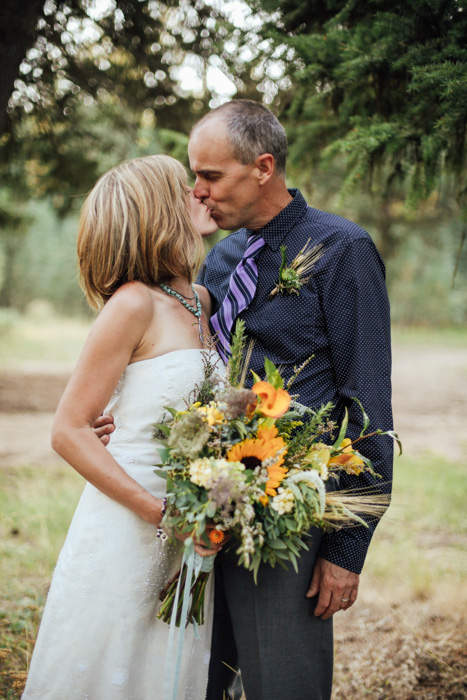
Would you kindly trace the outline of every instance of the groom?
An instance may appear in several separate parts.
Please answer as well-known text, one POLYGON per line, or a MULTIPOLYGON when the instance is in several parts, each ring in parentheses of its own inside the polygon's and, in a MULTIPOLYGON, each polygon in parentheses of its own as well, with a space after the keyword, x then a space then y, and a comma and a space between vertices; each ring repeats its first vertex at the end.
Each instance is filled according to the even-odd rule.
MULTIPOLYGON (((212 329, 218 333, 220 351, 228 356, 230 331, 238 314, 245 322, 248 336, 255 341, 250 367, 261 376, 265 357, 281 368, 286 381, 297 367, 313 356, 293 385, 302 403, 316 408, 330 401, 335 405, 332 419, 340 421, 346 407, 350 413, 348 436, 354 440, 362 431, 362 413, 352 398, 357 397, 365 408, 373 429, 392 429, 390 372, 391 368, 389 310, 384 278, 384 265, 369 235, 353 222, 309 207, 298 190, 285 187, 287 144, 284 129, 271 112, 257 102, 236 99, 208 113, 192 130, 188 149, 191 168, 196 176, 195 195, 206 204, 221 229, 238 230, 217 244, 208 255, 198 281, 209 289, 213 303, 212 329), (311 246, 322 245, 322 255, 313 268, 310 280, 296 294, 283 291, 270 295, 278 283, 283 245, 289 266, 309 240, 311 246)), ((301 554, 298 571, 262 566, 255 586, 252 575, 236 563, 235 548, 221 552, 216 559, 216 601, 208 700, 221 700, 231 687, 232 669, 240 667, 247 700, 327 700, 331 697, 333 649, 332 617, 335 612, 348 609, 357 599, 359 577, 374 528, 374 522, 367 528, 361 526, 330 533, 313 532, 309 551, 301 554)), ((382 491, 389 491, 392 468, 392 440, 386 436, 362 440, 361 452, 372 460, 382 491)), ((342 476, 339 488, 354 488, 375 483, 373 477, 342 476)))

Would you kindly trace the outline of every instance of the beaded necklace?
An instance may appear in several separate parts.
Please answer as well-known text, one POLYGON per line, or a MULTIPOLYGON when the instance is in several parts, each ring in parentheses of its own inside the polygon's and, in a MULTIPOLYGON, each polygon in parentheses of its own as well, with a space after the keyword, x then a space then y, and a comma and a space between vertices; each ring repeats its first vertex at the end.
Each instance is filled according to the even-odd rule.
POLYGON ((187 297, 185 297, 174 289, 167 285, 159 282, 159 285, 166 294, 175 298, 188 310, 197 318, 198 324, 199 333, 200 341, 203 342, 203 334, 201 320, 201 312, 202 314, 201 304, 199 297, 194 287, 192 285, 192 290, 194 294, 194 298, 196 303, 196 308, 194 308, 186 301, 187 297))

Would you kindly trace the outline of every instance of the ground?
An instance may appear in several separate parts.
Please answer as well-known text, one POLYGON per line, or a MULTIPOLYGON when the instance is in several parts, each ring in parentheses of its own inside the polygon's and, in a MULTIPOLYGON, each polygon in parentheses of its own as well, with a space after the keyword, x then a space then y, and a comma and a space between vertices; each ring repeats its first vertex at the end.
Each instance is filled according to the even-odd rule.
MULTIPOLYGON (((379 591, 363 576, 358 602, 350 611, 335 616, 336 664, 335 700, 359 700, 367 697, 373 700, 455 700, 467 697, 467 652, 465 642, 467 599, 465 588, 457 593, 440 585, 426 600, 422 595, 406 596, 397 589, 397 570, 393 580, 379 591)), ((431 345, 400 344, 395 347, 393 376, 395 425, 404 445, 405 453, 416 456, 426 452, 438 453, 454 462, 462 460, 465 452, 465 421, 467 414, 467 353, 462 347, 442 348, 431 345)), ((70 372, 70 367, 22 364, 21 371, 12 367, 0 373, 0 466, 25 465, 46 465, 61 461, 49 447, 49 435, 54 412, 70 372)), ((434 554, 449 547, 449 541, 437 542, 435 537, 429 544, 434 554)))

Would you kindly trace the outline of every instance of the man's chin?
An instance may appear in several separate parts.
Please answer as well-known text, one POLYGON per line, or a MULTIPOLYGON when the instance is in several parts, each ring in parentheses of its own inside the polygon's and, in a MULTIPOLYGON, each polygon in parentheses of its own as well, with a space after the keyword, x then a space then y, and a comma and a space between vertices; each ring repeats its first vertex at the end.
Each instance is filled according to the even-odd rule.
POLYGON ((212 217, 215 221, 219 229, 225 231, 231 231, 236 230, 241 227, 234 221, 230 221, 221 214, 212 214, 212 217))

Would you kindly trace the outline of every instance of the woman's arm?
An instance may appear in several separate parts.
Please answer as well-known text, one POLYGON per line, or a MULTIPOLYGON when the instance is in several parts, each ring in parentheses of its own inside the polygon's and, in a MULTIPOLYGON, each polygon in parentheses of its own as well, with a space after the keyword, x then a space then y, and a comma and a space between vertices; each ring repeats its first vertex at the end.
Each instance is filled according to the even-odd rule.
POLYGON ((108 403, 120 377, 142 341, 146 329, 154 314, 154 303, 142 285, 132 283, 121 287, 107 303, 93 325, 78 362, 58 407, 52 430, 52 446, 65 460, 93 485, 107 495, 130 509, 148 522, 158 526, 161 520, 162 501, 153 496, 121 468, 93 431, 92 427, 108 403))

